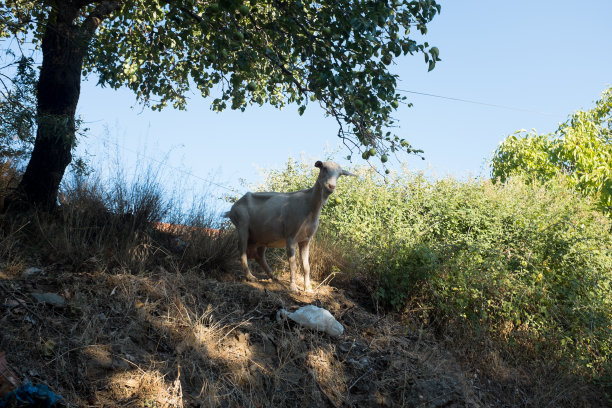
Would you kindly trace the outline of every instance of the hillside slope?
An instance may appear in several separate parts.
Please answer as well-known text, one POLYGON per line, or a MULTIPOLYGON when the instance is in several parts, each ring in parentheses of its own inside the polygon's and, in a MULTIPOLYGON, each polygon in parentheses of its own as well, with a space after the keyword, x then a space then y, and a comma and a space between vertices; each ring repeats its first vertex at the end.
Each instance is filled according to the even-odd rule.
MULTIPOLYGON (((357 278, 332 286, 322 285, 312 294, 289 295, 282 282, 265 281, 254 283, 239 282, 232 272, 213 280, 197 269, 179 274, 160 267, 135 275, 119 269, 109 271, 92 268, 90 272, 75 272, 71 267, 56 263, 42 266, 40 271, 28 269, 21 265, 5 266, 0 274, 2 293, 0 350, 7 351, 7 360, 23 381, 47 384, 71 406, 157 407, 270 406, 421 406, 425 407, 538 406, 563 404, 597 406, 599 401, 587 393, 580 398, 559 392, 543 405, 522 390, 493 381, 469 367, 460 365, 455 357, 422 329, 409 329, 399 316, 376 313, 364 285, 357 278), (278 324, 275 313, 281 308, 291 310, 306 304, 315 304, 329 310, 346 328, 339 340, 292 324, 278 324), (56 293, 64 300, 55 305, 37 301, 32 295, 37 293, 56 293)), ((515 379, 508 379, 507 384, 516 384, 515 379)))
POLYGON ((160 269, 133 276, 122 271, 81 273, 76 274, 53 264, 35 276, 24 278, 21 271, 4 271, 1 283, 8 295, 2 315, 3 334, 0 347, 8 352, 7 360, 21 376, 35 383, 46 383, 74 406, 313 406, 373 405, 479 406, 478 401, 450 354, 416 333, 409 333, 389 316, 380 316, 363 309, 346 290, 321 285, 313 295, 290 295, 276 282, 247 283, 206 279, 197 271, 181 275, 160 269), (280 324, 275 319, 277 310, 311 303, 327 308, 346 328, 340 340, 292 325, 280 324), (32 293, 56 293, 66 300, 63 306, 35 302, 32 293))

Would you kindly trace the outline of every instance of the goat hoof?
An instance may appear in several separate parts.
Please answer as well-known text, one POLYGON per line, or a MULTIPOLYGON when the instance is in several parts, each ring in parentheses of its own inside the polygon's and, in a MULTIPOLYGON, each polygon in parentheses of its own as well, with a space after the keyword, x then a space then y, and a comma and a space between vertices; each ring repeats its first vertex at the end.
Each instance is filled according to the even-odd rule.
POLYGON ((257 282, 258 280, 254 275, 250 274, 246 275, 246 280, 252 282, 257 282))
POLYGON ((298 292, 298 289, 296 284, 291 284, 290 287, 290 291, 296 293, 294 292, 298 292))

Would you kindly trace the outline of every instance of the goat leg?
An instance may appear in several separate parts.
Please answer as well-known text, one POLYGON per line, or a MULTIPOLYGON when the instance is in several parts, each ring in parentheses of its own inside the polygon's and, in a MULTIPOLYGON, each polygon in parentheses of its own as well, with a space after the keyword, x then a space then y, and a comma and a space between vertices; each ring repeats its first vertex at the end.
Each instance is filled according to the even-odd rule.
POLYGON ((267 249, 265 246, 261 246, 257 248, 255 255, 255 259, 262 268, 266 273, 272 280, 277 280, 273 275, 273 273, 271 269, 267 263, 265 256, 266 250, 267 249))
POLYGON ((297 266, 296 257, 296 250, 295 252, 296 243, 292 240, 288 239, 286 247, 287 253, 290 269, 290 290, 293 292, 297 292, 296 278, 295 278, 297 266))
POLYGON ((310 277, 309 254, 309 248, 310 240, 299 243, 300 253, 300 257, 302 262, 302 266, 304 275, 304 291, 311 292, 312 290, 310 282, 310 277))

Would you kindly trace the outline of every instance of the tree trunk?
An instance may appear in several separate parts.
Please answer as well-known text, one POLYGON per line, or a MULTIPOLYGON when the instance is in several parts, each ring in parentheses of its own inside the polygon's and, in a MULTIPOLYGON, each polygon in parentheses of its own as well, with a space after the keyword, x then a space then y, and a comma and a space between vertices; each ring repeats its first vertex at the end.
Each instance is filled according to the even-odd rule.
POLYGON ((76 128, 75 123, 75 114, 80 92, 81 73, 83 60, 87 46, 78 35, 78 28, 74 24, 79 9, 68 2, 59 2, 49 18, 42 41, 43 60, 37 87, 37 133, 34 148, 25 172, 16 192, 9 200, 9 204, 20 208, 33 206, 49 210, 56 206, 59 186, 65 171, 72 159, 71 150, 74 144, 76 128))

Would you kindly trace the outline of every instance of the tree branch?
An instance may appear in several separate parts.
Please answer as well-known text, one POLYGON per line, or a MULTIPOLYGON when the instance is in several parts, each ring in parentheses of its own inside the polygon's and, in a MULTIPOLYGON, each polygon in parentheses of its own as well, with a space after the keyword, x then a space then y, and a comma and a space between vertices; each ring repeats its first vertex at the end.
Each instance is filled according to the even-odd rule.
POLYGON ((91 4, 96 3, 98 4, 92 12, 90 13, 82 24, 80 32, 84 40, 88 43, 103 20, 107 18, 115 11, 120 9, 123 5, 123 0, 95 1, 87 1, 85 0, 80 3, 91 4))
MULTIPOLYGON (((294 73, 283 64, 280 60, 276 60, 272 58, 268 55, 264 53, 264 57, 266 58, 282 71, 283 73, 291 78, 291 82, 297 87, 299 92, 306 95, 308 91, 295 77, 294 73)), ((196 21, 203 24, 205 22, 201 16, 186 7, 180 6, 179 8, 184 12, 190 17, 196 21)), ((253 21, 256 30, 261 31, 260 27, 253 21)), ((277 55, 278 58, 278 52, 277 55)))
POLYGON ((103 3, 108 2, 108 0, 74 0, 74 3, 79 9, 86 6, 93 4, 97 4, 99 5, 103 3))
POLYGON ((183 6, 179 6, 178 8, 182 11, 189 15, 192 18, 200 23, 205 23, 202 17, 193 11, 183 6))
POLYGON ((298 89, 301 94, 307 95, 308 90, 302 86, 302 85, 297 79, 294 75, 292 71, 287 68, 280 60, 275 60, 270 55, 264 54, 265 57, 276 66, 285 74, 290 77, 291 81, 298 89))

